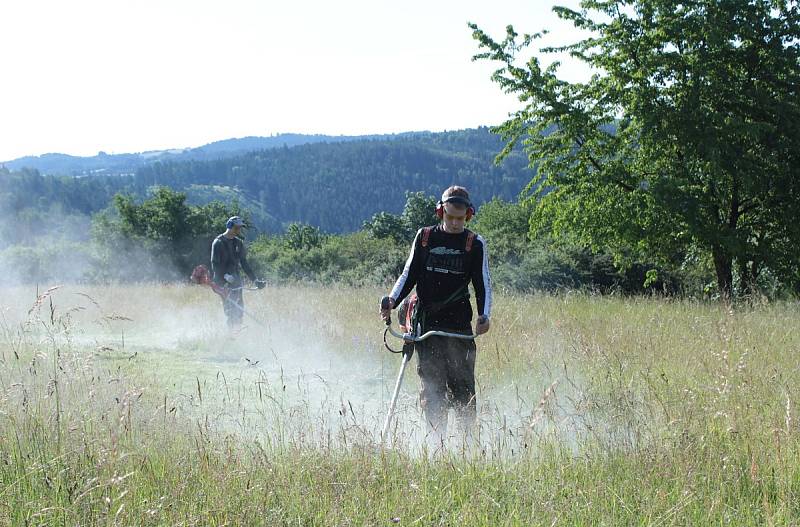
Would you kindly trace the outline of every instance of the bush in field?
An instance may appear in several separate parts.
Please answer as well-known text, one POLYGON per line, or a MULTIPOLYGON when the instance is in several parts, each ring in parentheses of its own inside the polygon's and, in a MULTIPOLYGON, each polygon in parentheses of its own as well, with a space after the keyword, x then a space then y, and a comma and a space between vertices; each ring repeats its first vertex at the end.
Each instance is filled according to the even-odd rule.
POLYGON ((314 280, 326 283, 341 282, 353 285, 358 284, 381 284, 394 279, 401 271, 406 255, 407 248, 402 244, 386 239, 378 239, 364 232, 338 236, 319 236, 313 245, 297 245, 293 237, 304 228, 298 227, 280 237, 261 237, 251 245, 249 255, 251 262, 265 272, 267 277, 275 281, 314 280))
POLYGON ((211 242, 216 235, 223 231, 226 219, 235 214, 243 215, 247 221, 247 211, 240 211, 236 203, 227 205, 220 202, 213 202, 200 206, 191 206, 186 203, 186 194, 163 187, 157 187, 150 199, 137 203, 133 197, 128 195, 116 195, 113 202, 114 209, 95 216, 92 227, 92 238, 96 249, 95 278, 119 280, 173 280, 188 277, 193 267, 201 263, 208 264, 211 242))
POLYGON ((412 238, 419 229, 431 225, 435 225, 439 221, 435 213, 437 198, 432 196, 427 195, 423 192, 406 192, 406 203, 403 211, 401 215, 401 219, 412 238))
POLYGON ((364 222, 363 229, 375 238, 382 239, 392 239, 399 242, 408 240, 410 236, 410 231, 405 224, 401 216, 385 212, 381 212, 374 215, 370 221, 364 222))
POLYGON ((72 282, 80 282, 86 278, 87 272, 91 267, 93 260, 90 247, 84 242, 61 240, 39 240, 36 244, 28 246, 16 245, 0 250, 0 266, 5 270, 0 277, 0 284, 33 283, 43 284, 63 281, 72 282))
MULTIPOLYGON (((557 239, 545 232, 531 238, 530 220, 534 210, 533 202, 511 203, 495 199, 482 206, 470 228, 481 234, 487 241, 492 268, 493 280, 500 288, 518 291, 552 291, 566 289, 587 289, 603 291, 620 291, 628 293, 651 291, 673 292, 682 287, 677 282, 676 273, 639 261, 626 262, 624 266, 608 252, 595 250, 566 239, 557 239)), ((694 283, 692 291, 702 291, 694 283)))
POLYGON ((383 239, 389 238, 399 242, 411 242, 419 229, 426 226, 435 225, 439 221, 435 213, 437 199, 422 192, 406 192, 406 202, 402 214, 398 216, 385 212, 376 213, 370 221, 364 222, 363 229, 376 238, 383 239))
MULTIPOLYGON (((660 269, 655 271, 652 266, 637 261, 620 269, 610 254, 566 242, 558 242, 549 236, 530 239, 528 224, 532 208, 530 204, 509 203, 496 199, 484 205, 470 227, 488 240, 493 282, 500 288, 516 291, 551 291, 569 289, 585 289, 633 293, 651 291, 673 292, 680 288, 675 272, 660 269)), ((374 216, 362 231, 345 235, 324 234, 317 227, 296 223, 290 225, 284 235, 270 238, 261 237, 250 247, 250 259, 272 279, 281 281, 310 280, 323 283, 340 282, 355 285, 391 283, 400 273, 418 226, 436 224, 438 219, 426 216, 435 206, 435 199, 426 197, 421 193, 409 193, 406 209, 401 216, 382 213, 374 216)), ((701 291, 703 287, 692 284, 694 291, 701 291)))
POLYGON ((512 203, 496 198, 481 206, 469 228, 479 233, 490 243, 491 256, 504 260, 518 257, 525 253, 530 244, 529 231, 529 224, 532 208, 531 203, 512 203))
MULTIPOLYGON (((700 292, 708 280, 700 273, 685 287, 676 277, 694 270, 658 270, 644 263, 634 262, 621 269, 609 254, 545 235, 531 240, 528 227, 533 205, 492 200, 483 206, 469 227, 487 238, 494 282, 500 288, 519 291, 586 289, 633 293, 651 290, 700 292)), ((247 211, 240 211, 237 204, 227 205, 217 202, 201 206, 186 205, 185 194, 158 187, 150 199, 138 204, 131 196, 115 196, 114 209, 95 216, 92 227, 91 278, 103 280, 183 280, 195 265, 208 262, 210 242, 221 230, 226 218, 236 213, 248 217, 247 211)), ((359 232, 342 235, 328 234, 308 224, 291 223, 282 236, 260 237, 250 247, 250 259, 254 267, 271 279, 281 281, 311 280, 323 283, 340 282, 352 285, 374 285, 391 283, 400 273, 414 235, 419 227, 438 223, 434 213, 435 199, 420 193, 408 193, 404 212, 399 216, 384 213, 377 215, 359 232)), ((43 256, 33 267, 38 276, 56 276, 46 267, 67 257, 52 257, 47 265, 43 256)), ((22 250, 8 263, 12 269, 21 265, 22 250)))
POLYGON ((289 250, 305 250, 319 247, 326 238, 319 228, 299 223, 293 223, 288 226, 282 239, 285 247, 289 250))

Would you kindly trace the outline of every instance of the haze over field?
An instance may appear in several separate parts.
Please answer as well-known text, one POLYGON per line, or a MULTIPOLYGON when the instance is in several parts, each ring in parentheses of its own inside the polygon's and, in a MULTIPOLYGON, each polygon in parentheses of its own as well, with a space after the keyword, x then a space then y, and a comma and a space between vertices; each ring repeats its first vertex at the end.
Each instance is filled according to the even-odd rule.
MULTIPOLYGON (((243 330, 233 335, 226 330, 219 298, 206 286, 149 285, 108 287, 69 285, 38 291, 42 298, 37 303, 35 287, 2 287, 4 301, 0 305, 0 329, 41 334, 34 326, 57 321, 50 335, 66 352, 75 353, 99 371, 119 366, 134 376, 130 380, 152 399, 164 396, 175 400, 182 420, 206 419, 206 426, 221 434, 229 433, 246 440, 263 439, 277 442, 279 432, 288 426, 293 432, 280 441, 302 441, 317 446, 333 435, 341 448, 349 441, 378 441, 400 359, 386 350, 381 336, 384 328, 375 309, 380 290, 278 286, 246 293, 247 316, 243 330), (277 405, 266 413, 264 402, 277 405)), ((517 433, 525 427, 531 411, 556 374, 547 366, 539 376, 516 375, 500 366, 526 346, 521 340, 494 358, 487 357, 479 375, 481 390, 481 445, 500 456, 522 448, 517 433)), ((417 398, 419 382, 410 366, 403 387, 391 440, 418 453, 429 441, 417 398)), ((534 315, 525 323, 539 335, 537 347, 548 357, 554 358, 563 346, 544 320, 534 315)), ((577 423, 564 421, 562 430, 553 430, 571 442, 577 423)), ((389 336, 388 344, 398 350, 402 342, 389 336)), ((488 336, 480 341, 491 349, 496 339, 488 336)), ((504 306, 497 317, 503 322, 510 313, 504 306)), ((556 411, 565 418, 569 404, 556 411)), ((453 447, 458 446, 458 433, 453 431, 453 447)), ((539 432, 550 430, 551 422, 539 432)))
POLYGON ((733 523, 758 526, 765 517, 788 524, 797 517, 797 369, 792 363, 799 336, 789 329, 797 316, 797 304, 777 303, 758 310, 737 312, 699 302, 581 295, 499 296, 492 331, 480 339, 477 372, 481 441, 467 445, 457 437, 444 449, 426 443, 416 396, 417 381, 412 368, 407 372, 390 444, 381 443, 378 434, 400 360, 383 350, 376 301, 381 289, 273 287, 251 293, 245 300, 266 327, 251 321, 235 339, 226 333, 218 299, 204 286, 67 286, 46 292, 29 287, 3 288, 0 303, 0 478, 5 498, 0 504, 0 522, 58 524, 76 516, 86 523, 185 525, 208 523, 208 518, 242 524, 275 523, 341 524, 342 517, 358 524, 408 523, 420 517, 467 525, 550 524, 563 517, 576 524, 631 524, 644 517, 676 519, 665 524, 733 523))

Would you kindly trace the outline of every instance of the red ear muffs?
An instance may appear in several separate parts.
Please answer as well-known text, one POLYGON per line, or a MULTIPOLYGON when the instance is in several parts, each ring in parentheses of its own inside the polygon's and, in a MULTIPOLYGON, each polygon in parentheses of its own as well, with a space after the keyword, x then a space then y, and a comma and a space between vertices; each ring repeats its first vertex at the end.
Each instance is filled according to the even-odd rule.
MULTIPOLYGON (((435 211, 436 215, 440 220, 443 219, 444 213, 444 204, 441 200, 437 202, 435 211)), ((467 207, 465 221, 469 222, 475 213, 474 206, 470 205, 467 207)))

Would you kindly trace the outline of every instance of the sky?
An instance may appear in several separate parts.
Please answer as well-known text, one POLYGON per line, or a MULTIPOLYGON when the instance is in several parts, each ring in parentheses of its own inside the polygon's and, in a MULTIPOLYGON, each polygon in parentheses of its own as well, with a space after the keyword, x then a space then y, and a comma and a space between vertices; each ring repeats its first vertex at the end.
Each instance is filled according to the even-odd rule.
MULTIPOLYGON (((466 23, 473 22, 499 40, 510 23, 521 33, 551 29, 547 43, 562 43, 574 38, 574 31, 552 13, 550 0, 338 0, 224 0, 8 0, 0 3, 0 161, 52 152, 88 155, 193 147, 226 138, 294 133, 349 135, 453 130, 500 123, 521 104, 503 91, 489 79, 494 66, 486 61, 472 62, 477 46, 466 23)), ((574 81, 583 74, 580 65, 565 61, 563 76, 574 81)), ((578 0, 563 0, 557 4, 575 7, 578 0)))

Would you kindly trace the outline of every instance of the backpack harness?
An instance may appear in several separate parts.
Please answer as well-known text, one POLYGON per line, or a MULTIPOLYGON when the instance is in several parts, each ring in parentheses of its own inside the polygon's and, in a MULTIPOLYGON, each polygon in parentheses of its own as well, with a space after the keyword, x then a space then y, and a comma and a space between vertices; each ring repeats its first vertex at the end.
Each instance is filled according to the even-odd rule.
MULTIPOLYGON (((422 235, 421 244, 423 248, 427 247, 430 235, 434 227, 424 227, 422 235)), ((475 238, 475 233, 471 231, 467 231, 468 233, 465 246, 465 252, 470 252, 475 238)))
MULTIPOLYGON (((408 331, 415 331, 418 325, 424 329, 426 325, 427 314, 433 314, 439 311, 448 305, 460 300, 469 298, 469 294, 468 285, 465 283, 464 287, 460 288, 443 301, 433 303, 424 310, 420 309, 419 300, 416 291, 410 294, 407 300, 408 304, 405 313, 405 320, 403 321, 408 331)), ((425 227, 422 233, 422 237, 420 241, 422 247, 427 248, 430 236, 434 227, 425 227)), ((465 252, 470 253, 476 234, 471 231, 467 231, 467 237, 465 245, 465 252)))

